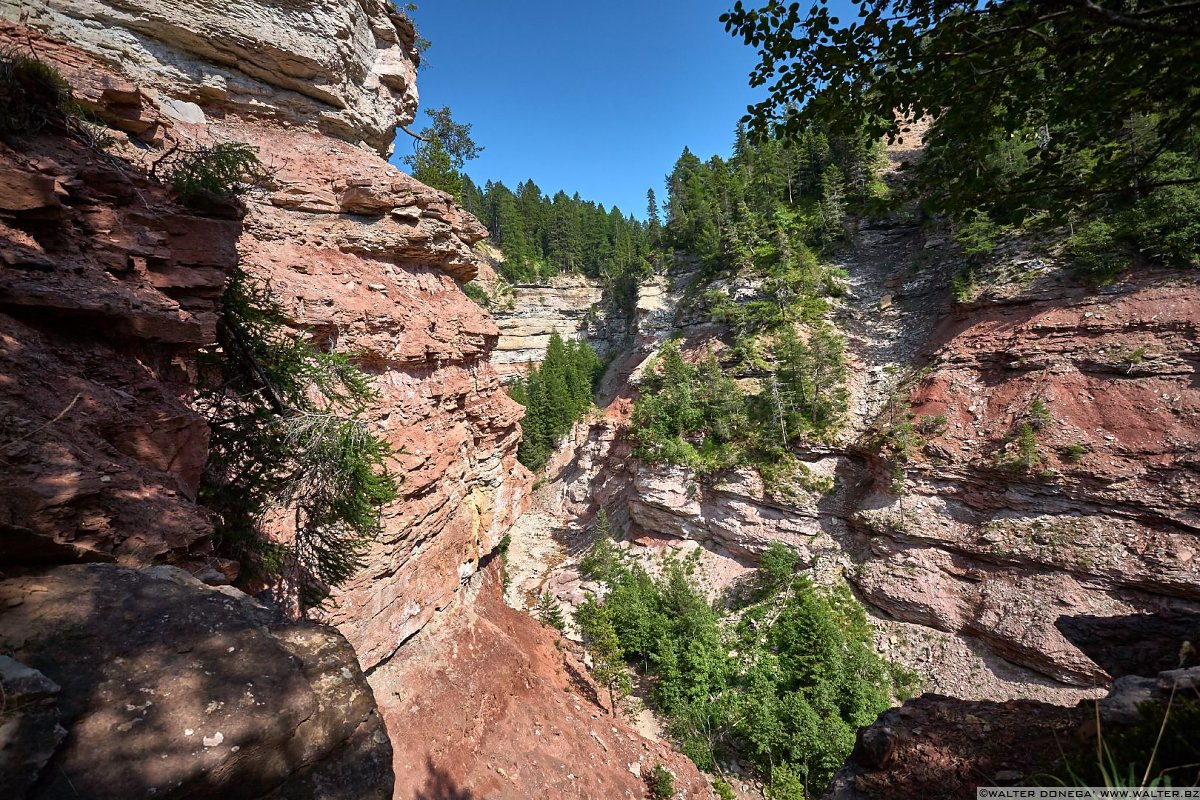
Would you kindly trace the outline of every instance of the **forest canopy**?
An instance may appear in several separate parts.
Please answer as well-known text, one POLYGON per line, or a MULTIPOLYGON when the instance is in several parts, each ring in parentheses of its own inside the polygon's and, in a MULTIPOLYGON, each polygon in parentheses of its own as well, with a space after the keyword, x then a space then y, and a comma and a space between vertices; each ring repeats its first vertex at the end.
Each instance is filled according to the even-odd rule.
POLYGON ((960 217, 979 209, 998 221, 1021 222, 1039 214, 1053 220, 1099 220, 1110 228, 1091 230, 1103 248, 1125 241, 1153 259, 1189 263, 1200 259, 1200 134, 1196 123, 1200 112, 1200 4, 1178 0, 999 0, 975 1, 855 0, 851 18, 840 18, 821 0, 807 10, 775 0, 751 8, 739 0, 722 18, 727 30, 758 50, 760 62, 750 75, 751 86, 767 87, 768 97, 750 109, 745 121, 757 135, 797 132, 817 123, 837 133, 861 132, 892 140, 912 135, 912 120, 930 121, 924 155, 914 172, 913 190, 926 210, 960 217))

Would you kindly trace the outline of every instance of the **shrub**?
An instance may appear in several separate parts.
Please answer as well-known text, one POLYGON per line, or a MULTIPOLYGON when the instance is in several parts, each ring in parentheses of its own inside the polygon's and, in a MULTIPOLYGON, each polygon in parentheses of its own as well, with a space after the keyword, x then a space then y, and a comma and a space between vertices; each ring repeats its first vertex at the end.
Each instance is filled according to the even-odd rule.
POLYGON ((1082 457, 1088 452, 1088 448, 1082 442, 1076 442, 1061 448, 1060 455, 1063 460, 1073 464, 1081 461, 1082 457))
POLYGON ((260 183, 270 177, 258 157, 257 149, 247 144, 232 142, 203 147, 180 154, 174 154, 170 169, 170 182, 179 202, 191 208, 206 208, 212 201, 229 200, 240 195, 248 185, 260 183))
POLYGON ((656 764, 650 773, 648 780, 651 796, 659 800, 666 800, 674 796, 674 775, 661 764, 656 764))
POLYGON ((713 783, 713 788, 715 792, 721 800, 736 800, 736 796, 730 783, 722 778, 716 778, 713 783))
POLYGON ((953 296, 956 302, 963 304, 971 302, 974 298, 977 290, 976 277, 974 269, 968 268, 959 271, 952 278, 951 288, 953 296))
POLYGON ((0 136, 35 134, 49 127, 64 125, 70 116, 78 113, 79 109, 72 97, 69 84, 53 67, 34 57, 20 55, 11 50, 0 51, 0 136))
POLYGON ((991 219, 985 211, 973 210, 967 215, 966 220, 954 234, 955 241, 962 246, 964 252, 972 262, 980 262, 995 251, 996 245, 996 238, 1001 229, 991 219))
POLYGON ((1029 423, 1024 423, 1019 429, 1016 441, 1016 452, 1010 462, 1011 466, 1031 473, 1043 460, 1037 446, 1037 442, 1033 426, 1029 423))
POLYGON ((915 426, 917 431, 923 435, 930 436, 938 436, 942 434, 947 430, 948 424, 947 417, 943 414, 920 417, 915 426))
POLYGON ((614 627, 625 658, 653 675, 651 700, 666 720, 669 734, 700 769, 714 769, 720 756, 748 760, 766 775, 783 764, 817 793, 841 765, 853 745, 855 728, 872 722, 894 693, 906 689, 896 683, 901 676, 875 653, 872 630, 864 612, 845 585, 829 592, 794 572, 799 557, 778 543, 768 550, 752 583, 758 587, 738 616, 708 602, 694 575, 695 561, 667 558, 657 579, 636 564, 613 574, 603 605, 590 598, 583 617, 602 617, 614 627))
POLYGON ((1029 425, 1036 431, 1042 431, 1046 429, 1053 420, 1049 406, 1044 401, 1039 398, 1035 398, 1031 403, 1028 414, 1029 425))
POLYGON ((1133 207, 1123 218, 1127 224, 1130 236, 1144 254, 1168 266, 1200 266, 1200 190, 1191 185, 1159 186, 1136 202, 1133 207))
POLYGON ((1067 251, 1081 273, 1101 283, 1113 281, 1129 263, 1129 259, 1118 241, 1116 229, 1107 222, 1100 220, 1093 220, 1081 226, 1067 241, 1067 251))
POLYGON ((538 619, 543 623, 561 632, 565 629, 565 620, 558 602, 548 591, 539 596, 534 612, 538 619))
POLYGON ((483 308, 490 308, 492 304, 491 298, 483 287, 476 283, 472 282, 467 282, 462 288, 467 297, 483 308))

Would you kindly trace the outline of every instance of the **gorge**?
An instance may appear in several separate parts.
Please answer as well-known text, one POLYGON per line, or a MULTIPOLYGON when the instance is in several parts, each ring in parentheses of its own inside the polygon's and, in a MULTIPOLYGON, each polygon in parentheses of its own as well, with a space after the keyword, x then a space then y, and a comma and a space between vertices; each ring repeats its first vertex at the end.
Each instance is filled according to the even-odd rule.
MULTIPOLYGON (((618 711, 573 612, 612 591, 582 565, 606 526, 623 558, 655 577, 686 560, 701 594, 735 624, 744 608, 720 605, 760 580, 763 555, 783 543, 819 592, 846 585, 867 615, 870 654, 911 674, 914 694, 862 728, 827 798, 969 797, 977 785, 1014 784, 1050 768, 1062 741, 1083 741, 1099 697, 1105 725, 1131 724, 1140 705, 1200 687, 1200 273, 1182 259, 1141 259, 1103 282, 1081 274, 1064 235, 1000 227, 982 256, 958 226, 911 209, 839 214, 809 251, 796 232, 823 213, 821 179, 767 228, 750 193, 708 257, 702 225, 680 234, 684 191, 674 191, 675 244, 624 243, 637 268, 506 281, 503 238, 457 199, 388 163, 397 128, 415 120, 420 49, 410 17, 385 0, 187 0, 0 0, 5 63, 31 57, 63 78, 71 121, 5 135, 0 148, 0 367, 0 785, 10 797, 441 798, 787 797, 750 756, 709 744, 717 763, 703 771, 665 716, 653 714, 655 672, 631 665, 636 702, 618 711), (269 287, 289 337, 349 358, 372 390, 360 421, 389 448, 397 488, 351 576, 310 599, 297 571, 260 575, 265 556, 238 557, 205 497, 214 424, 198 402, 228 315, 222 293, 237 273, 269 287), (590 407, 535 474, 517 461, 524 412, 506 389, 545 359, 552 335, 588 342, 605 361, 590 407), (709 446, 695 430, 649 440, 646 399, 673 390, 660 376, 671 352, 695 370, 712 354, 737 395, 739 432, 709 446), (241 194, 189 207, 160 172, 174 155, 230 143, 249 145, 267 173, 241 194), (826 426, 788 406, 780 353, 795 330, 813 351, 823 330, 837 339, 837 379, 811 391, 843 405, 826 426), (539 603, 564 615, 566 636, 537 618, 539 603), (770 437, 752 428, 762 407, 770 437)), ((920 149, 910 140, 862 155, 880 195, 902 190, 920 149)), ((677 167, 681 184, 743 169, 761 178, 776 150, 739 141, 740 155, 677 167)), ((288 548, 290 507, 266 519, 267 539, 288 548)))

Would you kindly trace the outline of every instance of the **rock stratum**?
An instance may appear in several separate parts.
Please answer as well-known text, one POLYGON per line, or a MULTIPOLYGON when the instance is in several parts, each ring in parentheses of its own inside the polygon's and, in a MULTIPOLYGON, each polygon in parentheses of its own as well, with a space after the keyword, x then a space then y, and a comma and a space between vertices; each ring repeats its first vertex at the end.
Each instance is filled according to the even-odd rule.
MULTIPOLYGON (((106 147, 50 131, 0 148, 0 382, 2 553, 0 632, 6 682, 29 686, 31 738, 14 738, 6 720, 0 762, 30 778, 22 788, 30 797, 56 797, 69 790, 103 796, 274 797, 419 797, 436 775, 451 775, 467 796, 547 797, 552 774, 595 759, 613 765, 603 780, 634 792, 643 740, 620 722, 617 734, 569 724, 541 742, 540 769, 509 771, 503 790, 485 783, 467 753, 532 745, 534 730, 438 727, 436 738, 413 727, 413 709, 459 709, 457 692, 472 686, 503 705, 549 716, 593 690, 582 672, 572 695, 548 631, 523 617, 492 625, 505 611, 473 586, 526 501, 530 475, 515 461, 520 407, 508 399, 488 358, 500 335, 492 318, 461 291, 482 266, 473 246, 486 232, 447 195, 420 184, 383 160, 397 124, 410 122, 416 104, 414 32, 383 0, 238 3, 0 2, 5 45, 35 55, 62 72, 77 100, 116 140, 106 147), (300 622, 290 622, 232 588, 240 566, 214 551, 212 518, 196 501, 209 444, 206 421, 192 409, 199 348, 214 342, 224 281, 235 267, 269 283, 296 331, 323 347, 354 353, 377 393, 368 420, 400 453, 392 469, 404 478, 361 571, 300 622), (185 211, 148 172, 170 148, 240 141, 256 147, 272 179, 245 197, 246 212, 213 217, 185 211), (438 665, 452 662, 459 640, 420 632, 435 620, 443 631, 468 632, 489 656, 450 684, 438 665), (512 661, 531 648, 541 653, 523 662, 521 682, 511 681, 512 661), (60 660, 73 647, 79 674, 68 674, 60 660)), ((662 756, 702 797, 704 782, 688 764, 662 756)))
MULTIPOLYGON (((923 675, 927 690, 955 700, 918 700, 913 728, 928 731, 930 751, 942 758, 958 724, 993 712, 1011 722, 1014 739, 979 753, 1002 765, 1027 725, 1031 737, 1068 729, 1085 711, 1053 712, 1101 695, 1117 679, 1196 664, 1191 644, 1200 636, 1197 498, 1200 494, 1200 357, 1200 284, 1194 271, 1140 267, 1104 288, 1081 283, 1052 245, 1027 239, 1004 242, 990 267, 991 285, 965 302, 952 300, 946 287, 964 262, 952 243, 903 225, 864 227, 842 265, 850 275, 847 296, 830 314, 848 339, 850 407, 837 439, 796 452, 821 488, 770 492, 750 469, 702 481, 682 467, 646 465, 633 458, 627 418, 645 364, 623 370, 627 378, 604 413, 579 425, 547 470, 548 483, 514 531, 514 548, 525 553, 507 600, 523 607, 548 590, 567 608, 579 604, 589 588, 574 566, 589 544, 589 517, 600 506, 629 533, 623 546, 651 561, 664 550, 698 551, 706 587, 715 596, 744 576, 771 542, 781 541, 798 550, 807 569, 821 582, 848 581, 872 614, 879 650, 923 675), (894 427, 908 420, 920 435, 902 459, 886 445, 894 427), (1020 463, 1020 429, 1032 421, 1032 463, 1020 463), (1054 724, 1038 730, 1038 714, 1054 718, 1054 724)), ((688 274, 676 274, 664 336, 676 335, 687 358, 729 345, 728 331, 686 301, 688 274)), ((863 797, 926 796, 920 792, 879 768, 863 797)), ((940 796, 972 796, 980 762, 959 746, 952 755, 967 778, 940 796)), ((650 285, 643 305, 661 304, 664 288, 650 285)), ((970 732, 982 742, 999 723, 970 732)))

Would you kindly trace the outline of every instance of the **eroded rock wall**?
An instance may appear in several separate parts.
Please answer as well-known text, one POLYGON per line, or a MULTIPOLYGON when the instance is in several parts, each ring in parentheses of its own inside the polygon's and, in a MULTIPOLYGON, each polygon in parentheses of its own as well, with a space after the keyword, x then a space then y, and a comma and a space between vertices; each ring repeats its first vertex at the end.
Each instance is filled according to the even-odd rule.
POLYGON ((240 2, 236 0, 141 1, 127 0, 2 0, 0 17, 55 35, 111 65, 119 65, 120 74, 149 93, 167 115, 179 121, 200 122, 208 115, 261 119, 269 125, 309 125, 351 142, 360 141, 381 152, 390 152, 396 125, 411 122, 417 109, 416 70, 418 60, 411 24, 385 1, 298 0, 294 2, 240 2))
MULTIPOLYGON (((1071 704, 1124 673, 1112 651, 1145 649, 1141 638, 1162 639, 1162 652, 1176 652, 1197 631, 1183 623, 1163 626, 1163 618, 1186 619, 1198 609, 1197 438, 1200 434, 1199 286, 1194 273, 1143 269, 1102 290, 1080 283, 1046 241, 1006 241, 994 264, 995 286, 966 305, 954 303, 945 287, 963 261, 951 243, 902 226, 862 230, 857 245, 845 258, 850 290, 832 315, 847 337, 850 401, 845 427, 836 441, 798 450, 808 472, 800 485, 766 488, 751 470, 700 481, 686 469, 642 464, 629 456, 627 399, 636 394, 641 367, 630 371, 619 400, 570 444, 572 463, 547 474, 561 485, 542 502, 545 537, 572 552, 585 548, 586 520, 600 505, 627 527, 635 550, 703 546, 703 562, 716 584, 738 579, 772 541, 792 545, 819 581, 849 580, 876 615, 879 649, 925 674, 930 690, 966 698, 1002 701, 1022 697, 1071 704), (895 454, 880 446, 909 411, 921 440, 904 463, 902 483, 894 475, 895 454), (1036 399, 1048 409, 1034 432, 1034 464, 1019 465, 1020 427, 1029 421, 1036 399)), ((582 598, 570 555, 548 572, 531 570, 510 600, 519 604, 549 587, 568 606, 582 598)), ((685 358, 722 346, 723 331, 705 325, 686 304, 672 306, 685 358)), ((650 292, 646 305, 662 305, 663 289, 650 292)))
MULTIPOLYGON (((575 660, 572 692, 549 630, 514 616, 501 626, 489 620, 508 613, 469 588, 526 502, 530 476, 515 460, 520 408, 506 396, 488 357, 501 334, 488 314, 466 298, 460 286, 480 268, 473 246, 485 234, 446 194, 425 188, 373 152, 385 148, 394 121, 408 119, 416 94, 407 78, 372 84, 381 64, 409 76, 416 63, 406 44, 413 35, 379 3, 237 4, 237 8, 194 2, 131 9, 122 3, 39 3, 35 9, 6 2, 3 14, 24 17, 43 33, 7 32, 60 68, 78 97, 117 133, 108 156, 128 162, 102 182, 90 174, 77 187, 61 158, 34 159, 21 167, 46 201, 5 210, 4 223, 22 214, 43 226, 43 215, 67 220, 84 232, 71 245, 97 263, 77 265, 28 230, 33 222, 9 225, 4 277, 14 330, 39 318, 41 305, 55 310, 7 351, 22 381, 9 380, 5 397, 15 397, 20 430, 62 449, 89 447, 72 461, 45 457, 59 473, 39 469, 21 477, 21 491, 49 509, 44 529, 29 533, 39 550, 22 554, 24 561, 118 557, 132 567, 165 561, 186 567, 208 582, 232 579, 236 566, 211 554, 211 521, 193 501, 208 437, 202 421, 187 406, 194 380, 194 349, 210 341, 225 274, 236 265, 269 283, 296 328, 319 345, 355 354, 378 393, 368 418, 399 451, 400 498, 383 511, 383 531, 366 558, 366 568, 335 592, 312 616, 338 627, 336 658, 316 654, 339 675, 367 673, 390 738, 396 743, 397 797, 421 796, 426 776, 467 774, 473 786, 500 765, 499 757, 538 748, 537 768, 522 774, 502 767, 510 797, 535 795, 585 779, 588 764, 603 763, 594 781, 593 797, 609 796, 601 781, 634 793, 651 766, 649 745, 624 724, 604 728, 602 705, 582 706, 579 693, 595 692, 575 660), (138 178, 162 153, 216 142, 245 142, 257 148, 273 178, 244 197, 248 211, 242 220, 223 220, 219 237, 204 227, 211 219, 184 224, 160 185, 138 178), (87 413, 56 418, 84 377, 102 384, 104 407, 85 394, 87 413), (413 729, 413 714, 426 705, 469 723, 431 733, 413 729), (96 504, 125 502, 141 515, 131 521, 115 512, 91 525, 96 504), (478 658, 452 674, 462 636, 471 636, 478 658), (518 738, 531 709, 550 733, 543 739, 518 738), (120 455, 134 427, 145 435, 133 454, 120 455), (498 690, 512 722, 489 711, 498 690), (435 620, 445 634, 412 638, 435 620), (194 443, 182 448, 176 429, 195 432, 194 443), (53 358, 70 362, 60 377, 53 358), (54 301, 25 289, 32 282, 54 301), (144 208, 148 221, 123 208, 144 208)), ((336 772, 361 757, 374 764, 388 743, 380 729, 318 752, 305 743, 301 762, 281 761, 284 773, 298 775, 311 751, 324 776, 317 791, 286 782, 288 797, 338 797, 336 772)), ((653 744, 655 758, 672 765, 700 797, 705 783, 689 765, 653 744)), ((203 743, 198 757, 220 765, 219 773, 237 780, 241 758, 230 748, 221 761, 203 743)), ((273 746, 287 750, 287 733, 262 735, 255 746, 268 755, 273 746)), ((322 714, 335 716, 358 707, 330 697, 318 703, 322 714)), ((137 588, 111 598, 137 613, 137 588)), ((11 518, 39 522, 24 505, 11 518)))

